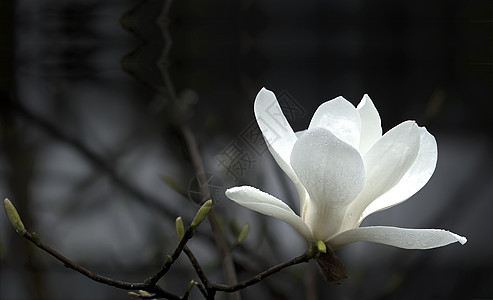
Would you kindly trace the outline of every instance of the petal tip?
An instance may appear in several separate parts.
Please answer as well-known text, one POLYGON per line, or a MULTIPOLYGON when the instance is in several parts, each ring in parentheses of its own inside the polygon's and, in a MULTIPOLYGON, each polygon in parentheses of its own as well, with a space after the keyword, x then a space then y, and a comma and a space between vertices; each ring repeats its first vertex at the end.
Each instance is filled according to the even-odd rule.
POLYGON ((365 93, 362 98, 360 102, 357 106, 356 108, 359 110, 361 110, 363 106, 365 106, 367 102, 373 103, 372 102, 368 94, 365 93))
POLYGON ((243 186, 237 186, 229 188, 225 191, 225 195, 228 197, 232 196, 243 189, 245 189, 245 187, 243 186))
POLYGON ((264 87, 262 87, 259 92, 258 91, 257 97, 261 95, 264 95, 269 94, 274 95, 274 93, 270 90, 264 87))
POLYGON ((467 238, 456 234, 454 234, 456 238, 461 245, 465 245, 463 244, 467 243, 467 238))
POLYGON ((369 95, 370 94, 365 93, 357 106, 356 105, 357 110, 361 110, 365 107, 369 107, 374 110, 377 111, 377 110, 374 104, 369 95))
POLYGON ((257 114, 265 112, 268 106, 274 104, 272 103, 277 103, 277 99, 274 93, 264 87, 262 87, 260 91, 257 94, 254 103, 254 112, 257 117, 257 114))
POLYGON ((229 196, 230 195, 235 192, 232 190, 235 188, 230 188, 226 190, 225 193, 225 194, 228 198, 229 196))

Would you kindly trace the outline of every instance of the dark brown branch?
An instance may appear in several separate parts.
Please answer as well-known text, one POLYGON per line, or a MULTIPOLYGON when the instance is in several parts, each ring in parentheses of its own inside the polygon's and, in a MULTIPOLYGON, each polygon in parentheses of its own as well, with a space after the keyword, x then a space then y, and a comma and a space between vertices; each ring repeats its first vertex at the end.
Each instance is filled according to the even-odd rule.
POLYGON ((203 270, 192 252, 188 247, 189 246, 185 246, 183 250, 189 259, 203 285, 207 287, 209 283, 209 281, 203 270))
POLYGON ((64 264, 65 267, 72 269, 94 281, 111 286, 126 290, 143 290, 154 294, 154 296, 163 297, 169 299, 187 299, 190 291, 189 288, 182 297, 173 294, 164 290, 157 285, 157 281, 165 275, 170 269, 172 265, 178 258, 185 247, 187 242, 193 237, 194 228, 190 225, 185 232, 182 239, 172 254, 162 268, 154 275, 143 282, 128 282, 117 280, 97 274, 81 266, 67 258, 52 248, 47 245, 43 244, 37 235, 27 230, 23 235, 23 236, 39 248, 51 255, 64 264))
POLYGON ((298 264, 302 263, 307 262, 316 256, 318 253, 316 246, 312 246, 303 254, 299 256, 270 268, 250 278, 235 285, 225 285, 213 283, 210 284, 210 288, 212 288, 218 291, 229 292, 234 292, 245 288, 259 282, 265 278, 278 272, 287 267, 298 264))
POLYGON ((203 284, 197 282, 196 285, 204 297, 206 300, 208 296, 207 291, 204 286, 203 284))
POLYGON ((183 250, 192 264, 197 274, 204 285, 206 290, 204 296, 208 295, 212 292, 221 291, 230 293, 235 292, 259 282, 265 278, 278 272, 290 266, 302 263, 307 262, 313 258, 319 253, 316 245, 312 245, 306 252, 299 256, 270 268, 246 280, 234 285, 227 285, 219 284, 209 281, 202 268, 190 249, 186 245, 183 250))
POLYGON ((72 269, 94 281, 111 286, 126 290, 145 290, 170 299, 180 299, 180 297, 165 291, 158 286, 152 283, 140 283, 120 281, 97 274, 85 268, 70 260, 52 248, 42 243, 39 239, 36 234, 26 231, 23 236, 44 251, 63 263, 65 267, 72 269))
POLYGON ((94 281, 125 290, 143 290, 154 294, 153 297, 160 297, 173 300, 180 299, 187 299, 193 285, 189 286, 183 296, 179 296, 166 291, 157 285, 157 281, 165 275, 170 269, 173 264, 183 251, 187 255, 202 283, 190 283, 196 285, 206 299, 214 299, 216 292, 220 291, 229 293, 233 293, 259 282, 265 278, 278 272, 290 266, 306 262, 315 257, 318 253, 317 247, 313 244, 304 254, 270 268, 248 279, 237 284, 231 285, 220 284, 209 281, 204 271, 190 249, 185 245, 194 234, 194 227, 189 226, 185 232, 183 237, 174 251, 162 268, 154 275, 143 282, 128 282, 117 280, 97 274, 85 268, 70 260, 52 248, 42 243, 36 234, 26 230, 23 236, 39 248, 51 255, 64 264, 65 267, 72 269, 94 281))
POLYGON ((154 275, 146 280, 144 281, 147 283, 152 284, 156 284, 159 279, 161 278, 168 272, 172 265, 178 258, 186 245, 186 244, 190 238, 192 238, 194 231, 193 227, 189 226, 185 232, 183 237, 179 243, 175 250, 163 267, 154 275))

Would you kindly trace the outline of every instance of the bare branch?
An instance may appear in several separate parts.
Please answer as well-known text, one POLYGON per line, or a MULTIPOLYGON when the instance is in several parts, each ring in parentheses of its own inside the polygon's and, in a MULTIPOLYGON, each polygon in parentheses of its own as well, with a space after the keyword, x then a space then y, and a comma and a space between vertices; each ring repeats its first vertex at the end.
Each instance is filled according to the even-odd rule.
MULTIPOLYGON (((95 273, 70 260, 49 246, 42 243, 38 235, 37 234, 26 229, 22 232, 22 236, 44 251, 63 263, 64 266, 77 272, 85 276, 94 281, 107 285, 126 290, 142 290, 153 294, 153 297, 160 297, 168 299, 187 299, 191 289, 193 286, 191 282, 185 293, 182 297, 166 291, 157 285, 157 281, 165 275, 170 269, 172 265, 178 258, 189 240, 193 237, 194 229, 196 227, 189 226, 185 232, 183 237, 171 256, 169 258, 161 269, 154 275, 150 277, 143 282, 130 282, 122 281, 103 276, 95 273)), ((142 298, 142 295, 138 296, 142 298)))
POLYGON ((302 263, 307 262, 313 258, 318 254, 317 246, 312 246, 303 254, 285 262, 281 263, 262 272, 250 278, 235 285, 226 285, 211 283, 211 288, 212 288, 218 291, 229 292, 234 292, 245 288, 259 282, 265 278, 278 272, 287 267, 298 264, 302 263))
POLYGON ((170 269, 172 265, 178 258, 183 250, 183 249, 190 238, 192 238, 194 232, 194 228, 190 226, 189 226, 185 232, 183 237, 176 248, 175 249, 172 255, 170 256, 165 264, 156 274, 145 280, 145 283, 150 284, 156 284, 158 280, 164 276, 170 269))
POLYGON ((197 260, 190 249, 189 250, 188 246, 185 246, 183 250, 189 259, 203 285, 206 287, 209 285, 209 281, 201 267, 197 260))
POLYGON ((42 243, 37 235, 29 231, 26 231, 23 236, 35 245, 58 260, 63 263, 65 267, 72 269, 94 281, 107 285, 126 290, 145 290, 170 299, 180 299, 180 297, 165 291, 158 286, 152 283, 144 283, 128 282, 117 280, 97 274, 81 266, 67 258, 52 248, 42 243))
MULTIPOLYGON (((248 279, 237 284, 229 285, 215 283, 210 281, 192 252, 185 244, 193 237, 195 226, 188 226, 181 240, 172 254, 160 270, 154 275, 150 277, 143 282, 127 282, 114 279, 97 274, 83 267, 67 258, 52 248, 47 245, 43 244, 37 234, 26 229, 21 235, 44 251, 63 263, 65 267, 72 269, 94 281, 107 285, 126 290, 142 290, 152 294, 150 298, 158 297, 175 300, 176 299, 187 299, 193 286, 197 286, 206 299, 214 299, 217 291, 233 293, 259 282, 265 278, 293 265, 307 262, 319 254, 319 250, 315 244, 310 247, 306 252, 299 256, 270 268, 248 279), (157 285, 157 281, 163 277, 170 269, 173 264, 180 256, 181 252, 185 252, 192 264, 201 282, 197 283, 193 281, 190 282, 183 296, 179 296, 162 289, 157 285)), ((147 296, 136 294, 141 298, 147 298, 147 296)))

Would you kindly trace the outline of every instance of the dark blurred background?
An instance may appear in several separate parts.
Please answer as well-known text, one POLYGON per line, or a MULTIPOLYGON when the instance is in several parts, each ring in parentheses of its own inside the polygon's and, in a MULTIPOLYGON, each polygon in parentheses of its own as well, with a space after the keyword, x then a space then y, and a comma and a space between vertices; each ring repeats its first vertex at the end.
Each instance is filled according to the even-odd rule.
MULTIPOLYGON (((311 1, 295 4, 284 1, 143 1, 11 0, 0 2, 0 190, 3 197, 9 197, 19 211, 27 227, 37 232, 43 241, 75 261, 96 272, 122 280, 140 281, 157 271, 176 244, 173 220, 180 215, 189 223, 199 205, 166 185, 159 175, 170 177, 188 193, 194 192, 195 172, 175 125, 188 123, 196 137, 208 176, 214 178, 216 209, 226 240, 233 242, 237 228, 248 222, 252 229, 244 244, 233 252, 239 279, 245 279, 267 267, 301 254, 307 245, 292 228, 282 222, 249 211, 220 196, 225 187, 242 184, 253 185, 275 195, 297 209, 295 190, 267 152, 259 151, 249 131, 254 127, 253 100, 262 86, 272 90, 295 111, 289 118, 295 131, 306 128, 314 111, 322 102, 341 95, 356 105, 367 92, 380 112, 385 131, 407 119, 415 119, 436 137, 439 149, 438 167, 432 179, 419 193, 401 205, 368 217, 362 225, 389 225, 416 228, 444 228, 468 237, 469 243, 424 251, 405 250, 369 243, 355 243, 337 251, 351 277, 341 286, 327 285, 322 279, 314 262, 292 267, 241 293, 244 299, 387 299, 493 299, 493 242, 491 237, 493 204, 493 1, 311 1), (239 161, 230 159, 231 148, 242 154, 239 161)), ((125 299, 126 292, 95 283, 70 270, 14 233, 4 213, 0 213, 0 299, 125 299)), ((211 237, 210 227, 206 222, 189 244, 212 279, 225 282, 217 248, 211 237)), ((181 294, 190 280, 196 278, 188 261, 182 258, 159 284, 173 292, 181 294)), ((202 298, 194 289, 192 299, 202 298)))

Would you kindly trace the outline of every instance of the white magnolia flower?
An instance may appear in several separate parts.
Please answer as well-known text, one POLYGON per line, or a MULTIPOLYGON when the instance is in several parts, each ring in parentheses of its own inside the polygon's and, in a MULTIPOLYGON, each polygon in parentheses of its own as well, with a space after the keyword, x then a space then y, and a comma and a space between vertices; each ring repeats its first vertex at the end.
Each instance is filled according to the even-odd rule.
POLYGON ((383 226, 359 227, 364 218, 373 213, 396 205, 406 200, 422 188, 434 172, 437 159, 437 147, 435 139, 424 127, 420 127, 413 121, 405 121, 382 135, 380 116, 368 95, 364 95, 360 103, 356 108, 341 96, 324 103, 316 111, 307 130, 295 133, 288 123, 273 93, 264 88, 256 96, 254 108, 257 121, 271 153, 279 165, 294 183, 299 194, 301 211, 299 216, 284 202, 269 194, 249 186, 232 187, 226 191, 227 197, 239 204, 260 213, 278 218, 293 226, 309 242, 322 241, 334 249, 356 241, 370 241, 410 249, 428 249, 447 245, 455 242, 466 243, 466 238, 445 230, 435 229, 409 229, 383 226))

